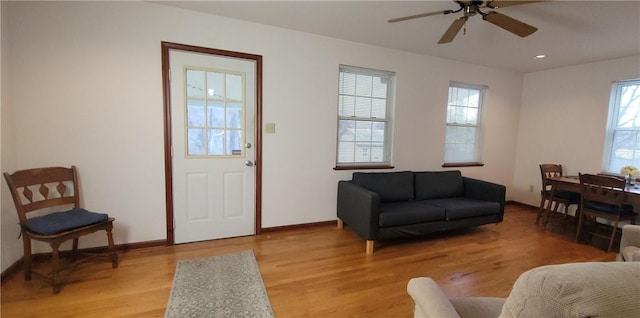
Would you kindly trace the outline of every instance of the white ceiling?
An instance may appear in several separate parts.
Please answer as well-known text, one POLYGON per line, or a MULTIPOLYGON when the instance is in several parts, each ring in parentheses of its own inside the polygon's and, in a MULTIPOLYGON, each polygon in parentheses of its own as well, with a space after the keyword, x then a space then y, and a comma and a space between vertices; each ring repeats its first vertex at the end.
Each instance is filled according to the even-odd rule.
POLYGON ((451 44, 436 44, 453 20, 462 14, 440 15, 389 24, 388 19, 427 12, 457 9, 459 5, 449 0, 434 1, 156 1, 166 5, 263 24, 411 52, 522 72, 528 72, 636 55, 640 54, 640 1, 548 1, 502 8, 497 11, 537 27, 538 31, 526 38, 521 38, 492 24, 485 21, 478 15, 471 17, 466 26, 466 36, 461 31, 451 44), (538 54, 546 54, 547 58, 538 61, 532 57, 538 54))

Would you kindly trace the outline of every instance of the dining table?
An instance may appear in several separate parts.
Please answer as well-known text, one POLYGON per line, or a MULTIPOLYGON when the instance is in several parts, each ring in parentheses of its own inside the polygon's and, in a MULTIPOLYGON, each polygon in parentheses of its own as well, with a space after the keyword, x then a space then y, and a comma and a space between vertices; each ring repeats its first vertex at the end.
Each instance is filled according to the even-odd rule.
MULTIPOLYGON (((561 176, 559 177, 548 177, 547 180, 551 181, 552 187, 552 191, 572 191, 577 193, 581 193, 581 185, 578 176, 561 176)), ((640 184, 627 184, 625 190, 627 194, 624 202, 636 206, 640 206, 640 184)), ((549 213, 547 208, 547 213, 549 213)), ((550 209, 550 203, 549 206, 550 209)))

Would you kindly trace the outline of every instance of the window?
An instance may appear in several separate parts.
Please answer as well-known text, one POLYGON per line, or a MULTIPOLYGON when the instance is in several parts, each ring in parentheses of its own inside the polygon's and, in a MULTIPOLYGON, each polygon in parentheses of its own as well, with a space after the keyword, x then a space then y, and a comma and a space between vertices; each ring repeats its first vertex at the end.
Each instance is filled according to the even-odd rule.
POLYGON ((209 156, 244 156, 243 152, 244 100, 244 75, 231 72, 223 71, 188 68, 184 70, 186 77, 186 105, 187 147, 186 152, 188 157, 209 156))
POLYGON ((482 105, 486 86, 469 85, 451 82, 449 86, 449 93, 447 109, 445 145, 445 165, 456 165, 481 164, 480 152, 481 130, 481 123, 482 105))
POLYGON ((614 173, 619 173, 621 168, 628 165, 640 167, 640 79, 614 82, 612 88, 609 111, 609 118, 607 127, 607 138, 605 143, 604 170, 614 173))
POLYGON ((359 68, 347 66, 340 66, 339 71, 337 154, 336 163, 337 167, 382 166, 390 166, 391 133, 391 113, 393 101, 392 95, 394 87, 394 74, 390 72, 359 68))

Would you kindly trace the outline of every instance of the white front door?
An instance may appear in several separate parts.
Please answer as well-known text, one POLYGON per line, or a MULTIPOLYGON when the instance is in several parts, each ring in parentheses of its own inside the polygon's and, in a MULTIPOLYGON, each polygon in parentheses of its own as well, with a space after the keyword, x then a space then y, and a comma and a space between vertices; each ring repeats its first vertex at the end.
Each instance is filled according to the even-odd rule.
POLYGON ((174 50, 170 50, 171 128, 173 152, 172 166, 174 226, 175 243, 182 243, 255 234, 255 158, 256 68, 255 61, 214 55, 174 50))

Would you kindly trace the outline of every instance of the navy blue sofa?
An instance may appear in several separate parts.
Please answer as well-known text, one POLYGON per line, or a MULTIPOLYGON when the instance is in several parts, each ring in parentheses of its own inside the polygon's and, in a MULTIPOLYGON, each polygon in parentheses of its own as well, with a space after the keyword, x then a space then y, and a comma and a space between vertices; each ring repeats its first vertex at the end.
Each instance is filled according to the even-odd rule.
POLYGON ((491 223, 498 223, 503 221, 506 188, 502 185, 462 176, 460 170, 449 171, 415 172, 408 171, 398 172, 355 172, 349 181, 339 181, 338 186, 337 207, 338 227, 343 228, 345 224, 358 235, 366 240, 366 254, 373 253, 374 241, 378 241, 411 236, 416 236, 462 228, 473 227, 491 223))

